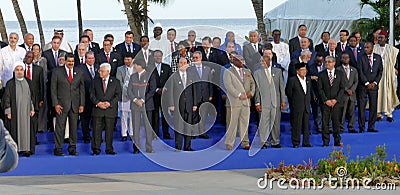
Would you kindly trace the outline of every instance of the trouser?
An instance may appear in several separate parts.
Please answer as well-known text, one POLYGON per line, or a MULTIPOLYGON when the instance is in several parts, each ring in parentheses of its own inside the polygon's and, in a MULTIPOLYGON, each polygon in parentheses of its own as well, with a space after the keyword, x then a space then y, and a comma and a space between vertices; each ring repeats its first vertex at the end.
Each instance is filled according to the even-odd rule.
POLYGON ((108 118, 106 117, 94 117, 93 120, 94 126, 93 130, 92 147, 93 152, 100 152, 100 148, 102 140, 102 132, 104 128, 105 130, 106 152, 110 152, 114 151, 113 146, 113 134, 115 125, 114 120, 115 122, 115 117, 108 118))
POLYGON ((344 105, 342 114, 340 118, 340 130, 343 131, 344 129, 344 124, 346 119, 348 120, 348 124, 347 126, 349 131, 354 131, 355 121, 355 102, 350 99, 349 97, 345 97, 344 105))
POLYGON ((332 120, 333 127, 333 131, 334 143, 336 145, 340 144, 341 139, 340 132, 340 120, 342 112, 342 108, 338 105, 336 105, 333 107, 328 107, 327 105, 323 105, 322 108, 322 125, 323 129, 322 136, 322 140, 324 145, 329 145, 330 140, 329 125, 329 121, 332 120))
POLYGON ((190 122, 189 118, 191 118, 192 114, 188 112, 183 111, 181 112, 182 118, 184 120, 180 120, 180 116, 174 115, 174 122, 175 142, 175 148, 178 150, 182 150, 182 142, 184 141, 184 143, 183 150, 187 150, 191 148, 191 141, 193 133, 192 126, 187 122, 190 122))
POLYGON ((309 115, 311 115, 307 112, 294 112, 294 110, 291 110, 290 114, 292 127, 292 143, 294 146, 298 146, 300 143, 301 132, 303 132, 303 140, 302 144, 305 145, 306 145, 310 144, 310 140, 309 123, 309 115))
POLYGON ((313 117, 314 126, 316 127, 316 131, 317 133, 321 133, 322 131, 322 116, 321 109, 318 98, 317 100, 311 100, 312 115, 313 117))
POLYGON ((66 128, 67 118, 68 116, 69 122, 68 120, 69 126, 69 137, 70 141, 69 145, 68 150, 70 153, 76 151, 77 135, 77 129, 78 113, 74 113, 71 108, 69 111, 63 110, 61 114, 57 114, 56 117, 56 123, 54 135, 55 141, 55 149, 59 151, 63 150, 62 149, 62 146, 64 142, 65 130, 66 128))
POLYGON ((128 132, 130 137, 134 136, 133 135, 133 129, 132 122, 132 118, 130 117, 131 113, 130 111, 123 111, 119 112, 121 113, 121 135, 122 137, 126 137, 127 135, 128 132))
POLYGON ((159 136, 160 119, 159 115, 160 111, 161 111, 161 120, 163 136, 164 138, 166 137, 170 137, 169 131, 168 127, 169 127, 167 122, 162 111, 160 109, 161 105, 161 95, 157 93, 156 93, 153 98, 154 100, 155 109, 152 114, 152 127, 155 133, 155 134, 159 136))
POLYGON ((227 129, 226 136, 225 144, 231 146, 233 146, 235 141, 236 136, 236 132, 239 131, 240 141, 241 139, 241 145, 244 147, 249 145, 248 131, 250 112, 250 107, 242 106, 238 107, 230 107, 230 109, 227 109, 227 115, 230 115, 230 122, 227 129))
POLYGON ((365 86, 359 85, 358 88, 358 100, 357 98, 358 104, 358 121, 360 130, 363 131, 365 130, 366 108, 365 110, 366 102, 366 98, 365 98, 368 94, 369 109, 368 130, 374 130, 375 128, 375 124, 377 117, 377 107, 378 91, 376 86, 373 90, 368 90, 365 86))
POLYGON ((152 111, 146 110, 132 110, 131 113, 131 118, 133 118, 133 125, 134 127, 133 138, 135 145, 139 150, 140 148, 140 131, 142 123, 143 120, 144 124, 146 136, 146 141, 145 148, 146 146, 146 151, 152 151, 152 142, 154 135, 153 137, 154 132, 151 127, 151 123, 152 111))
MULTIPOLYGON (((258 125, 258 130, 260 138, 262 144, 267 144, 267 141, 270 134, 274 134, 275 133, 275 135, 271 136, 274 138, 270 138, 274 141, 273 145, 276 145, 276 133, 277 132, 272 132, 275 119, 276 111, 276 109, 275 109, 270 106, 263 106, 262 109, 259 126, 258 125), (274 139, 275 137, 275 141, 274 139)), ((278 140, 279 138, 279 133, 278 135, 278 140)))
MULTIPOLYGON (((83 136, 83 140, 90 140, 90 123, 92 120, 92 106, 90 105, 86 105, 83 112, 80 115, 82 132, 83 136)), ((91 101, 90 103, 87 104, 91 104, 91 101)), ((94 127, 94 124, 93 125, 94 127)))

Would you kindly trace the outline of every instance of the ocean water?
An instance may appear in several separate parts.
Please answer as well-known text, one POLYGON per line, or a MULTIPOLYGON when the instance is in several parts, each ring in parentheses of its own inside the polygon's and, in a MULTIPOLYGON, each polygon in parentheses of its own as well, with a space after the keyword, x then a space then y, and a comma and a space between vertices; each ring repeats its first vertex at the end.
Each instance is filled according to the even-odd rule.
MULTIPOLYGON (((177 36, 176 40, 179 41, 187 38, 187 32, 190 30, 195 30, 197 34, 196 40, 200 42, 202 37, 207 36, 213 37, 217 36, 221 38, 223 43, 226 32, 231 31, 235 32, 236 36, 236 42, 241 44, 246 40, 243 38, 247 35, 249 31, 257 28, 256 19, 162 19, 160 20, 154 20, 154 23, 160 23, 163 27, 163 36, 166 36, 166 31, 170 28, 175 28, 177 31, 177 36)), ((89 28, 94 31, 94 41, 100 43, 101 46, 104 35, 110 33, 114 35, 114 45, 124 41, 124 34, 129 28, 126 20, 87 20, 83 22, 83 29, 89 28)), ((63 29, 65 39, 74 46, 79 42, 77 21, 71 20, 66 21, 42 21, 42 24, 46 43, 50 41, 53 35, 53 29, 63 29)), ((36 21, 25 21, 29 32, 34 34, 36 43, 40 42, 36 21)), ((20 30, 19 23, 16 21, 6 21, 7 33, 16 32, 20 35, 22 34, 20 30)), ((149 36, 152 40, 152 30, 154 26, 150 22, 149 27, 149 36)), ((21 35, 19 43, 24 43, 21 35)))

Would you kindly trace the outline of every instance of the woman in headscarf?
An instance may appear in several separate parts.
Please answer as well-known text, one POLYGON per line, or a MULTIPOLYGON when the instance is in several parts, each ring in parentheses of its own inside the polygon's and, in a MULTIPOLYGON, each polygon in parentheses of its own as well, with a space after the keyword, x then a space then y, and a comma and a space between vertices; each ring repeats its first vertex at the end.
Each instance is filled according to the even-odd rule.
POLYGON ((41 48, 39 44, 33 44, 32 49, 34 56, 33 64, 42 67, 43 71, 43 76, 44 84, 43 88, 44 98, 43 105, 40 109, 39 111, 38 122, 39 126, 38 127, 38 132, 43 132, 48 129, 47 128, 47 114, 48 110, 47 101, 46 91, 47 85, 46 87, 47 79, 47 59, 41 56, 42 54, 41 48))
POLYGON ((242 55, 242 49, 240 45, 235 42, 235 35, 232 31, 228 31, 226 34, 225 40, 223 44, 221 45, 219 49, 226 51, 227 43, 229 42, 233 42, 235 45, 235 51, 238 52, 239 55, 242 55))

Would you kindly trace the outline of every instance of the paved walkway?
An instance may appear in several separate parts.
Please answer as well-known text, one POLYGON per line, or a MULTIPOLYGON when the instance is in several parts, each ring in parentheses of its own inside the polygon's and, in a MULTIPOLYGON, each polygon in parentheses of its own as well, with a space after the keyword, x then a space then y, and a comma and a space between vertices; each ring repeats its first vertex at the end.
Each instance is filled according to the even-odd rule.
POLYGON ((70 175, 48 176, 0 176, 0 195, 19 194, 103 194, 163 194, 161 195, 170 194, 220 194, 282 194, 330 194, 334 195, 339 194, 348 194, 348 193, 365 195, 370 194, 398 194, 400 190, 395 191, 357 190, 334 190, 330 189, 318 190, 298 190, 266 189, 262 190, 257 187, 257 181, 259 177, 263 175, 263 169, 252 169, 248 170, 207 171, 187 172, 156 172, 134 173, 106 174, 70 175))

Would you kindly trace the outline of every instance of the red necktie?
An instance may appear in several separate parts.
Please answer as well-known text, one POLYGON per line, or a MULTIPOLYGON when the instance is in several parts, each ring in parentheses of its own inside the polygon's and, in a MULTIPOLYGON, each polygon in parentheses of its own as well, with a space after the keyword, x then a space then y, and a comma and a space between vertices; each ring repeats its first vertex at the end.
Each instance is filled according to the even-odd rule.
POLYGON ((103 79, 103 92, 106 93, 107 86, 106 85, 106 79, 103 79))
POLYGON ((171 53, 175 52, 174 51, 174 46, 172 41, 171 43, 171 53))
POLYGON ((354 47, 353 52, 354 56, 356 61, 357 61, 357 49, 355 48, 354 47))
POLYGON ((110 58, 108 52, 106 55, 107 62, 110 63, 110 58))
POLYGON ((368 57, 369 59, 371 70, 372 71, 373 64, 372 57, 370 54, 368 57))
POLYGON ((344 50, 344 43, 342 43, 342 48, 341 46, 342 53, 344 50))
POLYGON ((69 69, 69 76, 68 76, 70 84, 72 84, 72 79, 73 81, 71 69, 69 69))
POLYGON ((31 74, 30 65, 26 66, 28 67, 27 74, 27 78, 31 80, 31 74))

